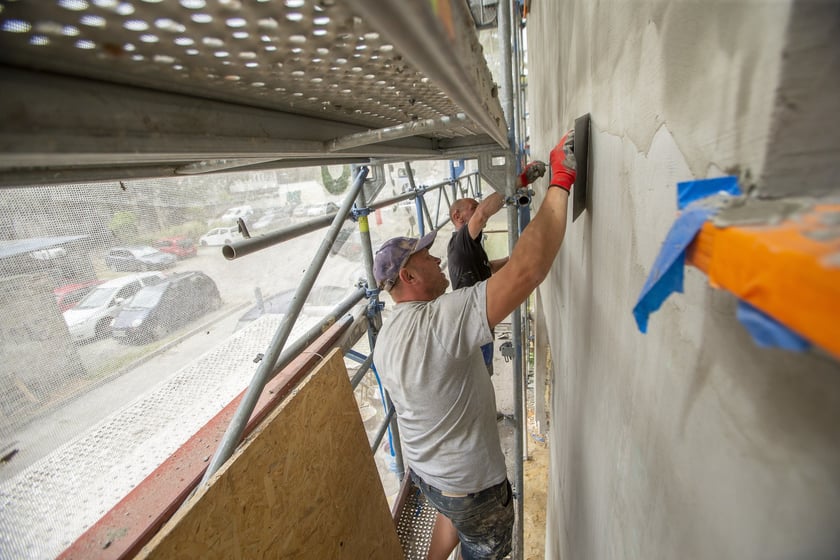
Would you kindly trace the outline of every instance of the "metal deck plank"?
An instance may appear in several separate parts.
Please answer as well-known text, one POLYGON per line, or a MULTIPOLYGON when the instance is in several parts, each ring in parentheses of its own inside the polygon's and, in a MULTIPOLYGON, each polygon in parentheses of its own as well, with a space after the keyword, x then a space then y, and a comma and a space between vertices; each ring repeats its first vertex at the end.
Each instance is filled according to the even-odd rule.
POLYGON ((409 494, 396 522, 396 528, 403 550, 405 560, 426 560, 431 540, 432 531, 437 514, 436 510, 430 505, 417 487, 412 484, 409 490, 409 494))
MULTIPOLYGON (((0 17, 0 64, 39 71, 12 88, 17 77, 3 69, 7 113, 0 123, 0 168, 45 171, 24 176, 32 184, 61 172, 86 166, 100 169, 115 165, 113 178, 140 175, 131 168, 170 162, 184 164, 211 158, 247 157, 310 158, 317 166, 319 158, 400 157, 407 159, 440 156, 450 140, 479 137, 466 145, 497 143, 505 136, 502 112, 475 32, 461 16, 466 8, 457 3, 451 21, 424 2, 405 13, 401 8, 383 31, 351 9, 362 7, 348 2, 293 0, 252 3, 182 0, 178 3, 61 1, 6 3, 0 17), (324 143, 356 133, 453 117, 461 112, 470 116, 459 126, 419 131, 415 137, 389 140, 340 152, 328 154, 324 143), (455 59, 463 74, 454 81, 452 61, 438 83, 418 69, 412 59, 430 69, 422 53, 427 51, 455 59), (403 44, 403 53, 386 36, 402 40, 395 30, 414 29, 427 20, 435 21, 426 45, 403 44), (92 91, 80 96, 83 85, 69 91, 59 86, 71 77, 83 80, 92 91), (454 20, 459 32, 440 45, 434 40, 454 20)), ((389 10, 403 4, 396 0, 380 3, 389 10)))

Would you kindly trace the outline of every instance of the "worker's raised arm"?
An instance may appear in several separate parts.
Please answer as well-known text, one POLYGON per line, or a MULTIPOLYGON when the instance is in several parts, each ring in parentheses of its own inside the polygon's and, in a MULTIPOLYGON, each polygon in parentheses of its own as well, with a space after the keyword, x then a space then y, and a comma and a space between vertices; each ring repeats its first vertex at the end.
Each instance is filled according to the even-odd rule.
MULTIPOLYGON (((504 205, 504 198, 498 192, 494 192, 480 203, 473 214, 468 223, 469 232, 472 239, 477 239, 490 217, 497 213, 504 205)), ((518 189, 532 183, 545 174, 546 168, 545 164, 541 161, 536 160, 529 163, 516 179, 515 186, 518 189)))
POLYGON ((549 187, 537 214, 523 232, 514 248, 507 264, 487 281, 486 304, 489 327, 493 328, 518 307, 543 280, 549 271, 563 240, 566 228, 568 201, 571 187, 576 175, 573 150, 574 133, 570 130, 551 152, 550 161, 552 175, 549 187))
POLYGON ((469 234, 472 239, 477 239, 490 217, 497 213, 504 205, 504 198, 498 192, 494 192, 479 203, 474 212, 467 225, 469 229, 469 234))

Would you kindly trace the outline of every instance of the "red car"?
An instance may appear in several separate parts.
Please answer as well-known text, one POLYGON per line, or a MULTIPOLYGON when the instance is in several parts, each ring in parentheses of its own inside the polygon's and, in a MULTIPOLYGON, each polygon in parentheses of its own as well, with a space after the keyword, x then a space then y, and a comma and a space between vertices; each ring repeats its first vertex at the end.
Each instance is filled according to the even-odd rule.
POLYGON ((85 282, 65 285, 57 287, 53 291, 61 313, 73 307, 78 303, 96 286, 102 283, 102 280, 93 280, 85 282))
POLYGON ((152 246, 162 252, 168 253, 173 255, 180 259, 197 256, 197 248, 193 240, 186 237, 171 237, 160 239, 152 243, 152 246))

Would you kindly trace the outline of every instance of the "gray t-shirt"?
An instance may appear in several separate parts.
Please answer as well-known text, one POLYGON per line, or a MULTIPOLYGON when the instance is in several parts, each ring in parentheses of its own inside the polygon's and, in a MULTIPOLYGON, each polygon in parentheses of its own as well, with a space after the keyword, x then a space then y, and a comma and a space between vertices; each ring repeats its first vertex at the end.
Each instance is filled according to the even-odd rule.
POLYGON ((486 281, 446 294, 430 302, 406 302, 395 305, 390 319, 379 334, 374 351, 374 363, 385 387, 389 392, 396 411, 406 462, 424 481, 440 490, 456 493, 474 493, 500 483, 506 478, 506 469, 497 427, 494 389, 482 356, 480 346, 492 341, 486 313, 486 281))

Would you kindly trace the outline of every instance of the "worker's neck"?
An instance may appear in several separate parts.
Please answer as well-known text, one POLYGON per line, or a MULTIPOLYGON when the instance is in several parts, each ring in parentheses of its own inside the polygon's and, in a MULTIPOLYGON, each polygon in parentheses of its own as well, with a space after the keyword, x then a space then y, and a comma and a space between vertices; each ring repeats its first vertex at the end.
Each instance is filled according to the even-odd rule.
POLYGON ((437 297, 435 296, 415 290, 402 290, 396 293, 393 290, 390 295, 395 304, 411 302, 420 302, 431 301, 437 297))

